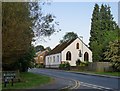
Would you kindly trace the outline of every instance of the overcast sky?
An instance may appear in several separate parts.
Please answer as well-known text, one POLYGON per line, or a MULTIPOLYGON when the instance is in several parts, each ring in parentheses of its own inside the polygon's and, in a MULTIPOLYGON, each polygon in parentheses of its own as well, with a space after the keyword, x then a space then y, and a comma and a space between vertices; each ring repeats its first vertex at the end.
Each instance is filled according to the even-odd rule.
POLYGON ((58 21, 60 25, 59 26, 60 30, 61 28, 61 32, 53 34, 50 38, 43 38, 48 42, 40 41, 36 41, 36 45, 43 45, 45 47, 51 46, 49 47, 54 48, 59 42, 65 34, 67 32, 74 32, 78 34, 78 36, 83 36, 83 40, 88 46, 90 34, 91 22, 92 14, 94 7, 95 3, 98 3, 101 7, 101 4, 106 4, 110 6, 111 8, 111 12, 113 15, 114 19, 118 24, 118 3, 116 2, 52 2, 51 5, 46 5, 42 6, 43 13, 51 13, 56 16, 56 21, 58 21))

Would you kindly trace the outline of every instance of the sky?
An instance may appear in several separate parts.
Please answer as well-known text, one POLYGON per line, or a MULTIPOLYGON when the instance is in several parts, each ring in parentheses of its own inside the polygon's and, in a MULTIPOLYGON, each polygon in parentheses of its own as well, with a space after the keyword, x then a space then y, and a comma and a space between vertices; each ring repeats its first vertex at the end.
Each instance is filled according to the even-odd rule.
POLYGON ((37 40, 35 45, 43 45, 44 47, 48 47, 48 46, 52 48, 52 49, 56 46, 66 33, 67 32, 73 32, 77 33, 78 36, 83 36, 83 39, 84 43, 88 45, 90 36, 91 22, 92 15, 95 3, 96 3, 101 6, 101 4, 106 4, 110 6, 111 8, 111 12, 113 15, 114 19, 118 24, 118 3, 116 2, 53 2, 49 5, 46 5, 48 4, 42 6, 42 12, 45 14, 50 13, 56 16, 56 17, 55 21, 59 22, 59 26, 58 26, 61 30, 60 32, 56 33, 55 33, 48 38, 48 37, 43 39, 47 40, 45 41, 47 42, 39 40, 37 40))

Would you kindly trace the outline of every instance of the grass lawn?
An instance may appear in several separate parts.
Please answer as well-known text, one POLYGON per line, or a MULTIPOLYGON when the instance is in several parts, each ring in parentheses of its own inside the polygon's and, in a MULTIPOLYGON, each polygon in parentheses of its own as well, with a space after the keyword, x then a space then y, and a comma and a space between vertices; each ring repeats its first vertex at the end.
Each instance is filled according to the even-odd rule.
POLYGON ((120 76, 120 72, 93 72, 96 74, 107 75, 116 76, 120 76))
POLYGON ((6 86, 5 88, 3 83, 3 87, 2 85, 3 89, 19 89, 32 88, 45 84, 47 84, 47 83, 52 81, 52 78, 51 78, 47 76, 40 75, 27 72, 23 72, 25 73, 20 73, 20 76, 22 80, 21 82, 14 83, 14 86, 11 86, 11 83, 7 84, 7 88, 6 86))
POLYGON ((87 71, 76 70, 76 72, 81 72, 90 73, 103 75, 116 76, 120 76, 120 72, 99 72, 87 71))

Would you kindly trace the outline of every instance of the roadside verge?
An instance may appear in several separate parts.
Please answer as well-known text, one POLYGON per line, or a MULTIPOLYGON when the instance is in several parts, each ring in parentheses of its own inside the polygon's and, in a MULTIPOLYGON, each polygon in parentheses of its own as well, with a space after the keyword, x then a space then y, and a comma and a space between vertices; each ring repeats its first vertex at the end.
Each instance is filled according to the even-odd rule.
POLYGON ((109 78, 113 78, 120 79, 120 77, 116 76, 103 75, 91 73, 80 72, 70 71, 66 71, 69 72, 77 74, 89 75, 94 76, 105 77, 109 78))

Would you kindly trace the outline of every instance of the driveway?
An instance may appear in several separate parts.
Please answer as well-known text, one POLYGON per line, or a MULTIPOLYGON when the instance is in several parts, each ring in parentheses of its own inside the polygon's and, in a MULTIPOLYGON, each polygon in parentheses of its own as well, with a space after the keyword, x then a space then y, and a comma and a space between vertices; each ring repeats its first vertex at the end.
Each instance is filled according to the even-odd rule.
MULTIPOLYGON (((73 86, 73 89, 89 89, 89 90, 92 89, 91 91, 99 91, 97 90, 102 91, 120 91, 120 86, 119 88, 120 80, 120 79, 112 78, 102 77, 89 75, 79 74, 74 73, 70 72, 62 71, 63 70, 47 69, 41 69, 35 68, 37 69, 31 69, 30 72, 38 74, 42 74, 47 75, 53 77, 57 80, 57 83, 55 83, 60 85, 45 86, 48 87, 49 88, 45 88, 48 89, 53 86, 52 90, 55 86, 56 88, 54 89, 70 86, 71 84, 71 86, 70 90, 73 86)), ((44 87, 44 86, 42 87, 43 89, 44 87)))

